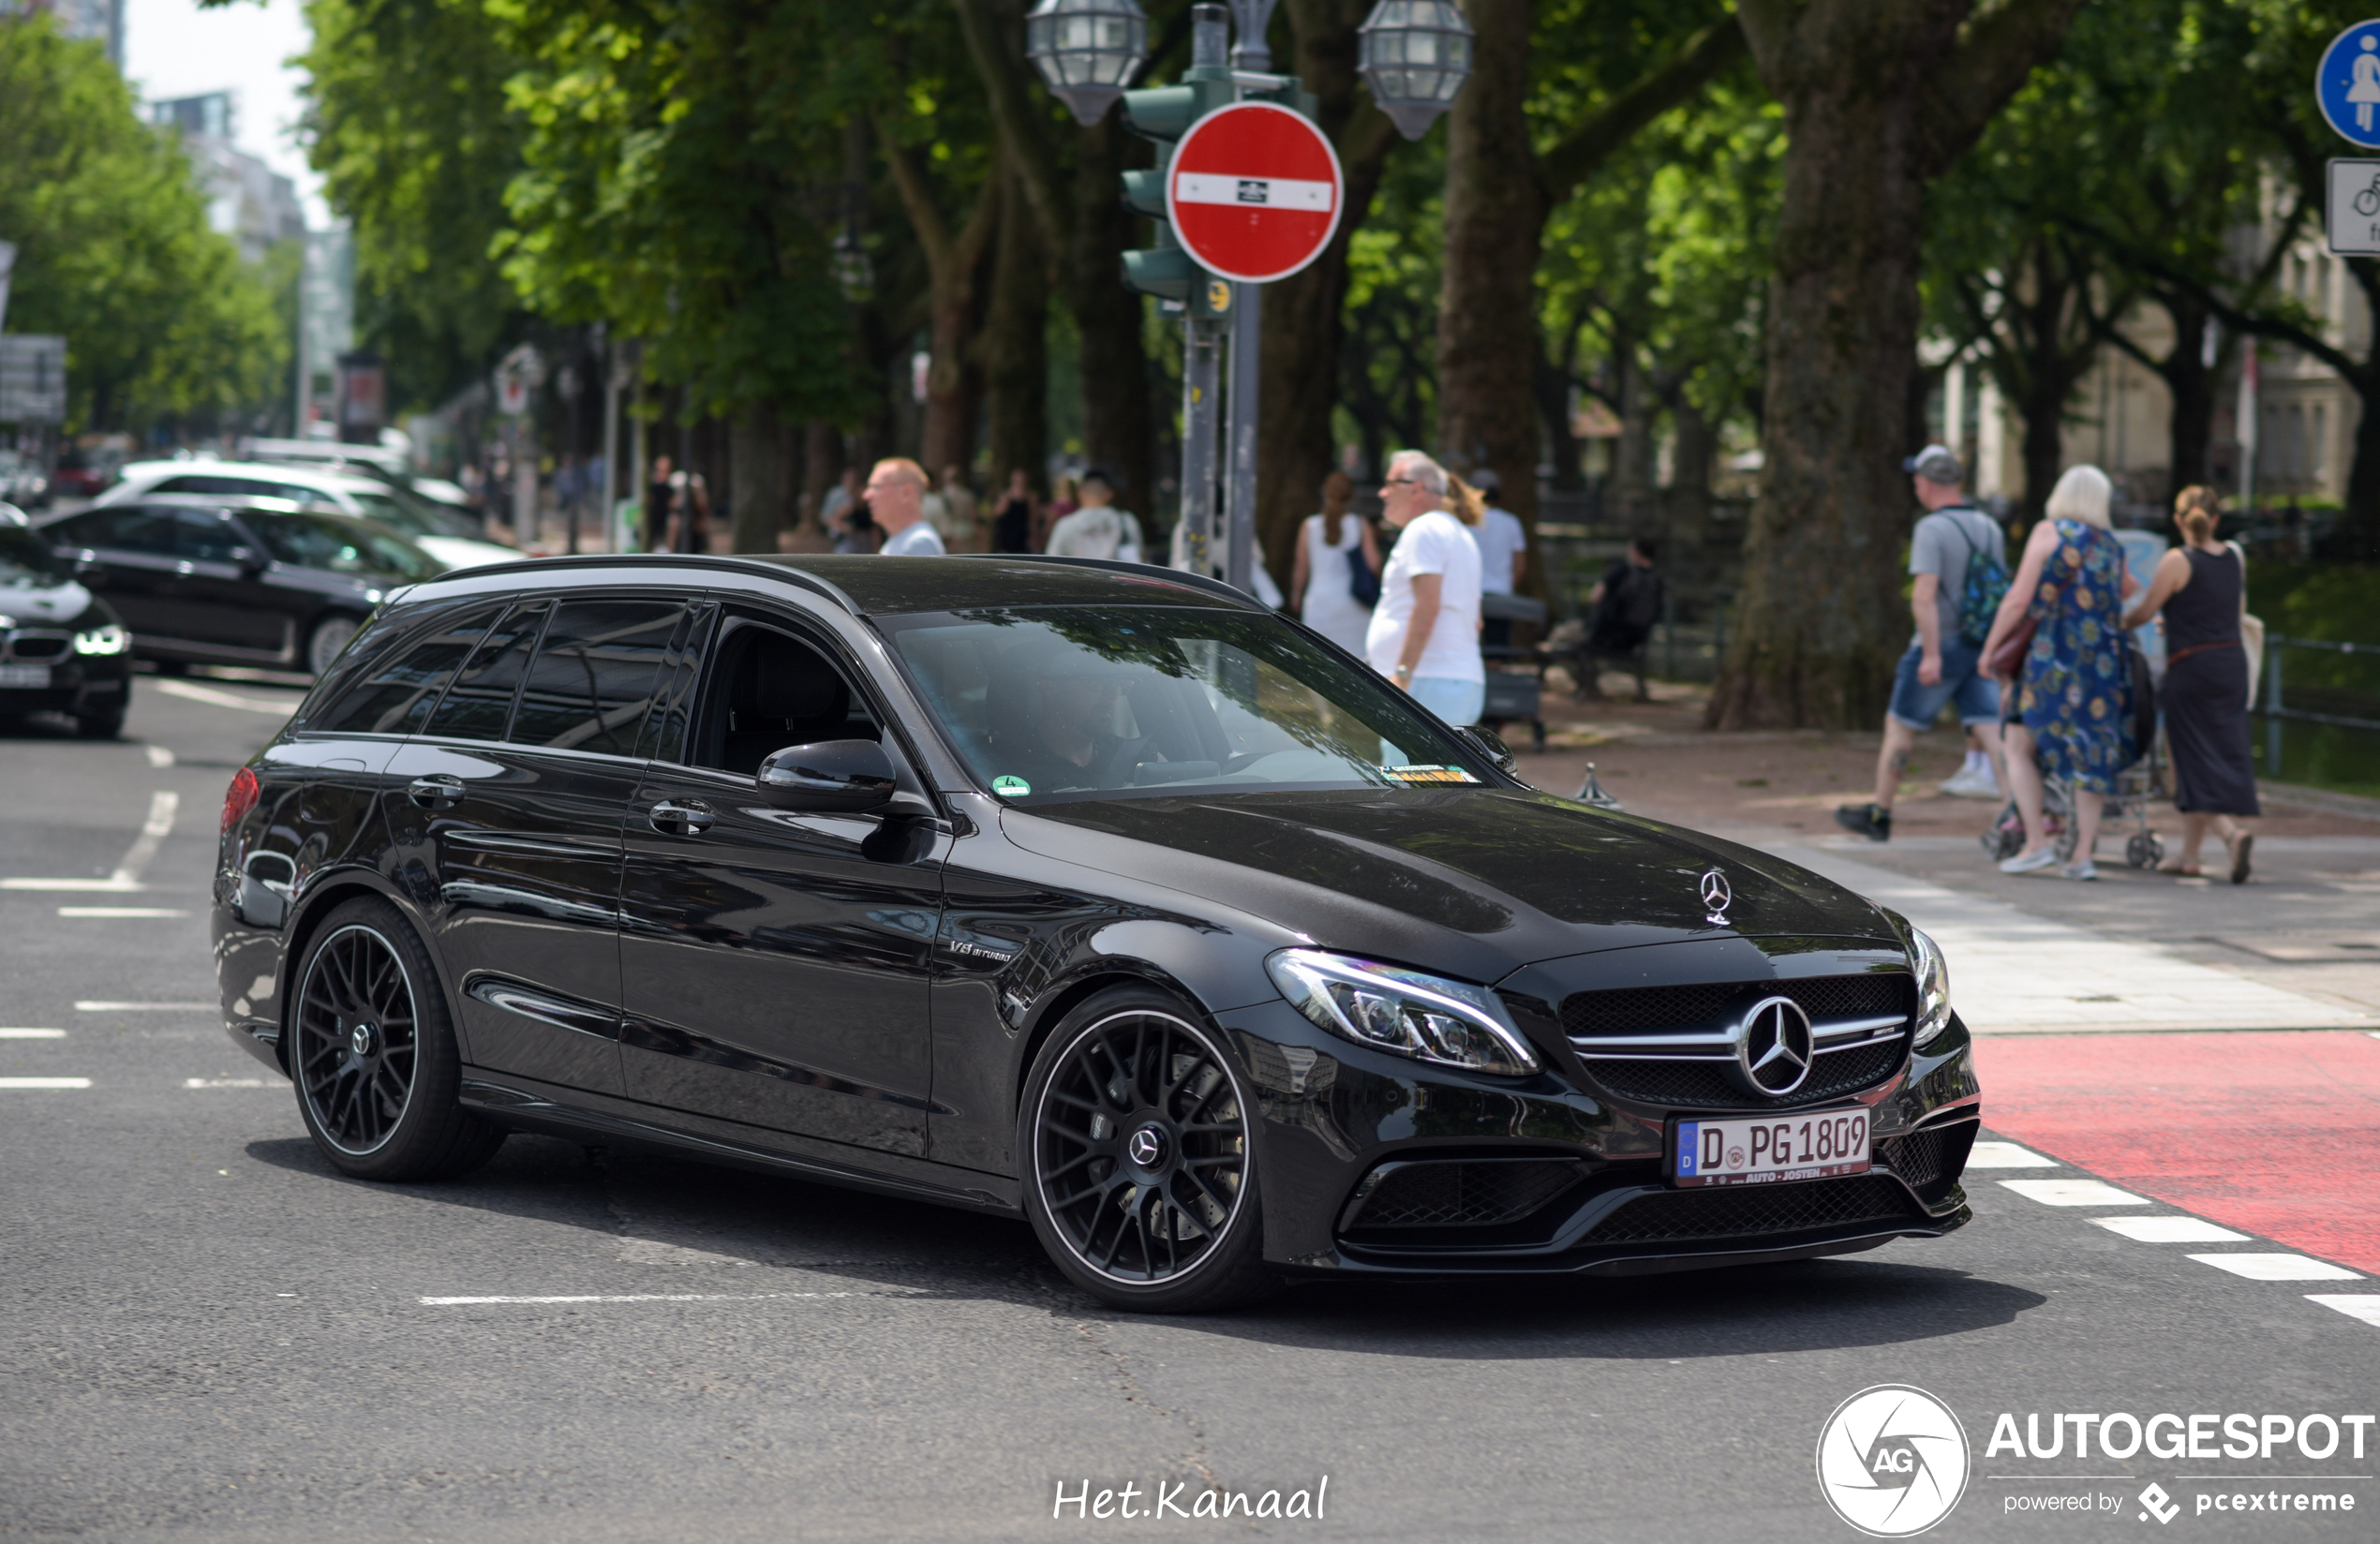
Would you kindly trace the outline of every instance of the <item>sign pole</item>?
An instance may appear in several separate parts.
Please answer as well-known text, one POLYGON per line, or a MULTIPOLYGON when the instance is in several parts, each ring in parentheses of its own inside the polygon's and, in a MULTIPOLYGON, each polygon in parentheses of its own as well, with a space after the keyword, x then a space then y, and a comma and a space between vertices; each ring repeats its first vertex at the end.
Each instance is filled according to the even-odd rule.
POLYGON ((1182 468, 1182 519, 1187 528, 1184 556, 1192 572, 1212 573, 1214 544, 1219 351, 1224 322, 1198 315, 1195 305, 1184 309, 1183 432, 1182 468))
POLYGON ((1226 581, 1243 592, 1255 594, 1257 464, 1261 322, 1263 286, 1244 283, 1233 286, 1230 352, 1228 512, 1226 581))

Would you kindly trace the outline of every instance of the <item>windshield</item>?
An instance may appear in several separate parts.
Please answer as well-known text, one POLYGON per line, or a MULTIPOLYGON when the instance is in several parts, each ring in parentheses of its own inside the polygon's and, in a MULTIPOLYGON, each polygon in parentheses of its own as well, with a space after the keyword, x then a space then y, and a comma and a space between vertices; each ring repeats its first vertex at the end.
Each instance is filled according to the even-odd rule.
POLYGON ((274 558, 292 566, 350 573, 380 573, 409 580, 427 579, 441 572, 440 566, 398 535, 335 515, 306 512, 292 513, 251 512, 246 518, 274 558))
POLYGON ((48 543, 33 531, 14 527, 0 527, 0 587, 47 587, 67 582, 72 576, 68 564, 56 557, 48 543))
POLYGON ((1269 616, 1222 609, 1118 606, 994 608, 879 619, 951 740, 983 783, 1018 802, 1181 793, 1196 789, 1375 788, 1489 781, 1484 757, 1427 717, 1381 678, 1269 616))

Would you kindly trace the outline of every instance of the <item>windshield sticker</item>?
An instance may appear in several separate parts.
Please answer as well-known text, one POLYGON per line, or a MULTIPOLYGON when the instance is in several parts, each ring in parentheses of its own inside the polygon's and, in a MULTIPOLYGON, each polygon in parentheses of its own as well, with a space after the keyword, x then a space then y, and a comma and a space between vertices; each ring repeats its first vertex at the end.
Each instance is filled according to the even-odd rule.
POLYGON ((1018 797, 1029 795, 1032 791, 1029 781, 1022 778, 1010 775, 1004 775, 994 778, 992 785, 995 793, 1002 797, 1018 797))
POLYGON ((1403 765, 1383 767, 1382 773, 1391 780, 1409 785, 1440 784, 1477 784, 1481 780, 1463 768, 1444 765, 1403 765))

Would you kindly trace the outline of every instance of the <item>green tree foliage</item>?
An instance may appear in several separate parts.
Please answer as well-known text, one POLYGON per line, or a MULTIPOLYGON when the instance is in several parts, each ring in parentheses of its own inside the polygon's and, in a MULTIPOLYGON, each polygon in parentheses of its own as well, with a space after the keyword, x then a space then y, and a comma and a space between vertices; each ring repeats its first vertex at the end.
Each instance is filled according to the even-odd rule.
POLYGON ((846 300, 836 284, 831 243, 841 197, 843 132, 855 96, 883 93, 880 7, 739 0, 487 0, 500 37, 525 66, 508 85, 509 106, 524 126, 523 169, 506 194, 513 225, 496 239, 506 275, 538 313, 563 321, 604 319, 625 334, 648 338, 647 376, 684 386, 692 411, 728 417, 766 401, 786 418, 850 417, 862 376, 846 300))
POLYGON ((67 338, 71 427, 141 430, 164 418, 187 418, 207 428, 245 426, 278 397, 289 352, 266 275, 245 265, 231 241, 209 229, 205 203, 177 146, 140 120, 129 92, 97 43, 67 40, 38 14, 0 22, 0 233, 19 246, 7 320, 11 332, 63 334, 67 338))
POLYGON ((503 191, 521 168, 522 126, 507 110, 503 83, 521 67, 480 0, 310 0, 305 10, 315 40, 299 61, 311 76, 306 121, 313 164, 324 175, 326 199, 352 222, 356 244, 359 333, 389 359, 392 394, 399 402, 434 403, 476 379, 527 324, 513 289, 491 252, 509 224, 503 191))

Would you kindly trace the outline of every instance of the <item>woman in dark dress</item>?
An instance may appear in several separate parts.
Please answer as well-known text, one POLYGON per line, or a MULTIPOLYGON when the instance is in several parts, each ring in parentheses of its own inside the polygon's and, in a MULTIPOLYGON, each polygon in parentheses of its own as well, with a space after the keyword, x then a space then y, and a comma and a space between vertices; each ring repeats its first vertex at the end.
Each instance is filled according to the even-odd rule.
POLYGON ((2185 543, 2162 557, 2142 602, 2124 619, 2129 630, 2163 614, 2167 666, 2160 696, 2175 770, 2177 809, 2183 817, 2183 841, 2173 871, 2196 877, 2202 841, 2210 824, 2230 851, 2230 882, 2241 884, 2249 876, 2253 837, 2235 818, 2259 815, 2247 713, 2251 678, 2239 624, 2244 611, 2244 559, 2236 545, 2215 539, 2219 497, 2204 486, 2187 488, 2177 499, 2175 519, 2185 543))

